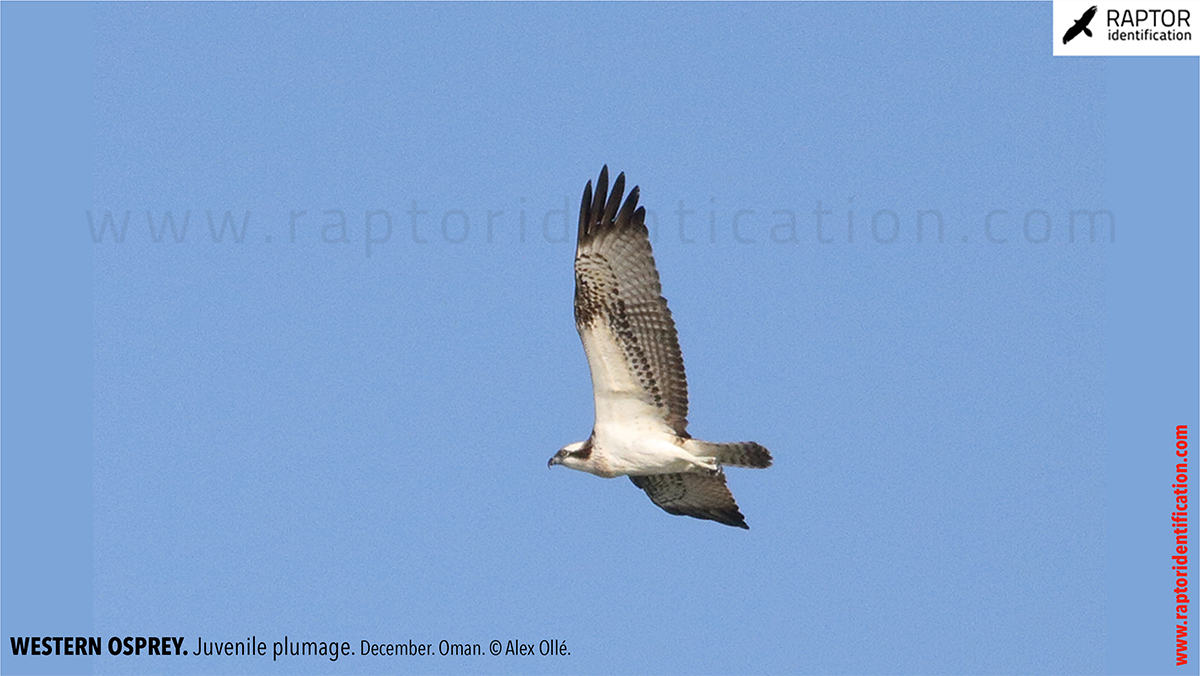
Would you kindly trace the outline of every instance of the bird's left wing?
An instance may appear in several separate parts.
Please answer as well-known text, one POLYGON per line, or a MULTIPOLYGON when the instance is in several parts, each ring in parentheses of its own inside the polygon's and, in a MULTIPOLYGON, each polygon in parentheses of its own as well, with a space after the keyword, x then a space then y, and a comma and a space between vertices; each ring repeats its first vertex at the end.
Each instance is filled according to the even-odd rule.
POLYGON ((586 186, 581 205, 576 256, 575 319, 591 369, 598 425, 635 419, 654 420, 678 436, 686 437, 688 402, 686 378, 675 326, 661 289, 645 222, 645 209, 637 206, 638 188, 633 188, 622 206, 625 177, 619 174, 609 194, 607 167, 603 167, 593 196, 591 181, 586 186))

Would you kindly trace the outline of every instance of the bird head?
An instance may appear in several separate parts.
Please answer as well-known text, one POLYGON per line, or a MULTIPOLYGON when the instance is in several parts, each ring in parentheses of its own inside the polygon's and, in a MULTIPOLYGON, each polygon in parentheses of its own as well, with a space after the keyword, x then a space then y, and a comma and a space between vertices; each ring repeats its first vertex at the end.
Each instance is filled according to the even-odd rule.
POLYGON ((590 439, 586 441, 571 443, 559 450, 548 462, 548 467, 552 467, 555 465, 562 465, 572 469, 578 469, 582 470, 591 454, 592 447, 590 439))

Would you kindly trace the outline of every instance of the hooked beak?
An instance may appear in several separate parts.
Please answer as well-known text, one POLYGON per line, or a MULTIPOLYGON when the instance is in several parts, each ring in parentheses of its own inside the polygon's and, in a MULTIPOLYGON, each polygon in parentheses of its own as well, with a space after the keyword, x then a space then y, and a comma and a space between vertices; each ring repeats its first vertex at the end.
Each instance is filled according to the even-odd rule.
POLYGON ((547 464, 547 467, 550 468, 556 465, 562 465, 561 456, 561 451, 550 458, 547 464))

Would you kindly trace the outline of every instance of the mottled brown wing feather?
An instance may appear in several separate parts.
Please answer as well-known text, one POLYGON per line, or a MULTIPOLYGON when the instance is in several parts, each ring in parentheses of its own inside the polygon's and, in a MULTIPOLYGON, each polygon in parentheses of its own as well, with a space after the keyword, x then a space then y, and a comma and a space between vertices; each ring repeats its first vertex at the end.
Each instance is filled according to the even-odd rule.
POLYGON ((710 520, 745 529, 749 528, 726 484, 724 474, 678 473, 629 477, 631 481, 645 492, 654 503, 671 514, 710 520))
POLYGON ((674 323, 660 284, 645 223, 645 209, 637 206, 639 189, 634 187, 621 207, 625 181, 624 174, 619 174, 609 194, 607 166, 602 169, 593 194, 591 182, 585 188, 581 205, 575 265, 576 275, 575 314, 577 329, 582 333, 597 322, 603 322, 619 341, 627 364, 643 391, 643 401, 660 409, 665 420, 679 436, 686 437, 688 400, 685 370, 674 323))

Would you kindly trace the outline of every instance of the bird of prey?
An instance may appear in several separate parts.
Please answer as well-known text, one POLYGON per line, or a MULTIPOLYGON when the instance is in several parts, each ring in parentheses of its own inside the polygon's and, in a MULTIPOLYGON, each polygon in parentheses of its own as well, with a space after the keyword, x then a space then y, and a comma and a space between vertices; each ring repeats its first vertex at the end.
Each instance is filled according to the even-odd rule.
POLYGON ((1066 44, 1077 36, 1081 31, 1089 37, 1093 35, 1088 25, 1094 17, 1097 11, 1097 6, 1092 6, 1067 30, 1062 39, 1063 44, 1066 44))
POLYGON ((567 445, 550 458, 548 466, 561 465, 607 478, 626 475, 657 505, 669 513, 716 521, 727 525, 749 529, 726 483, 723 465, 766 469, 773 461, 767 449, 755 442, 712 443, 692 438, 687 431, 688 396, 684 367, 673 320, 662 292, 646 227, 644 207, 638 207, 639 187, 634 187, 622 205, 625 177, 620 173, 609 194, 607 165, 601 170, 594 193, 589 180, 582 196, 575 262, 574 319, 589 363, 595 404, 595 423, 589 439, 567 445))

